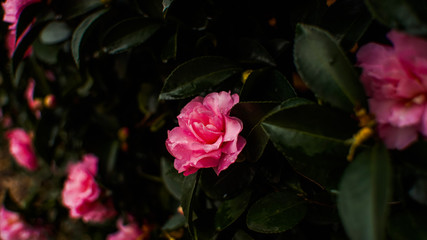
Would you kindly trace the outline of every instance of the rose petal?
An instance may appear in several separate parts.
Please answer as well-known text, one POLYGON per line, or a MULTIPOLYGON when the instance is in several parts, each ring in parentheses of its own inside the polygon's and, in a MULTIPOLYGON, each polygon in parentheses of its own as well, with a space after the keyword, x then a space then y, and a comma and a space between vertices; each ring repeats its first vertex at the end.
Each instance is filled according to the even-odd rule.
POLYGON ((397 149, 401 150, 405 148, 417 140, 418 136, 417 135, 417 128, 415 127, 394 127, 390 125, 382 124, 383 125, 379 125, 378 130, 380 137, 383 139, 386 146, 391 149, 397 149))

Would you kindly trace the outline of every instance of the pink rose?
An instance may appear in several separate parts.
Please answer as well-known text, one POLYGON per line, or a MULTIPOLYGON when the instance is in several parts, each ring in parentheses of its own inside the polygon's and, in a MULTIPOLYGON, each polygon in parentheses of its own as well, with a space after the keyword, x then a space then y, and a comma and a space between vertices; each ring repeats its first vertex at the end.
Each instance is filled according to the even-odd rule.
POLYGON ((117 222, 117 225, 118 231, 107 236, 107 240, 142 240, 147 239, 143 237, 148 235, 147 234, 143 232, 142 227, 139 227, 137 223, 131 217, 129 223, 126 225, 123 224, 123 219, 120 218, 117 222))
POLYGON ((42 227, 35 227, 31 226, 24 221, 19 214, 11 211, 6 210, 3 206, 0 209, 0 239, 5 240, 43 240, 47 239, 46 230, 42 227))
POLYGON ((403 149, 418 139, 418 133, 427 136, 427 65, 427 40, 408 35, 396 31, 392 31, 387 34, 394 46, 389 46, 372 43, 367 44, 360 49, 357 54, 358 64, 363 70, 361 80, 369 97, 369 101, 370 111, 375 114, 378 125, 379 136, 383 139, 388 148, 403 149))
POLYGON ((116 212, 111 201, 109 199, 106 203, 102 203, 99 198, 100 198, 102 192, 95 179, 97 172, 97 168, 98 160, 96 156, 88 154, 83 157, 83 161, 70 165, 68 169, 68 177, 64 185, 62 193, 62 202, 70 211, 70 216, 73 218, 81 218, 86 222, 101 222, 114 216, 116 212))
POLYGON ((222 91, 219 93, 214 92, 209 94, 205 97, 196 97, 183 108, 178 116, 179 127, 176 127, 168 132, 168 138, 166 142, 167 149, 175 158, 174 166, 178 171, 186 176, 195 172, 201 168, 213 168, 217 174, 234 163, 246 143, 245 139, 238 134, 242 131, 243 126, 242 122, 237 118, 229 116, 231 108, 239 102, 239 96, 222 91))
POLYGON ((16 128, 6 132, 6 137, 9 141, 9 150, 12 155, 15 159, 18 164, 23 167, 31 171, 37 170, 38 166, 37 160, 30 136, 21 128, 16 128))

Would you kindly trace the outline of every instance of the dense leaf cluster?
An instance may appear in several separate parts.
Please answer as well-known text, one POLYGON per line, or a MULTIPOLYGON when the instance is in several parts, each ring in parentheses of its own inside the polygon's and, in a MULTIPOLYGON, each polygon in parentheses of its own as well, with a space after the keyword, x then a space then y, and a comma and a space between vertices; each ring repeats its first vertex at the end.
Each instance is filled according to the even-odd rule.
MULTIPOLYGON (((71 220, 60 199, 67 164, 78 159, 85 153, 93 153, 100 158, 98 181, 113 198, 115 207, 122 215, 131 214, 139 221, 150 223, 151 239, 315 239, 424 239, 427 235, 424 225, 426 220, 427 188, 426 142, 420 141, 404 151, 388 151, 375 134, 356 147, 354 137, 361 129, 358 112, 367 108, 366 97, 359 79, 360 71, 354 65, 356 47, 372 41, 387 43, 385 34, 392 28, 427 37, 426 2, 416 0, 365 0, 306 0, 302 1, 258 0, 45 0, 27 7, 20 16, 16 34, 23 37, 9 62, 5 48, 1 47, 1 67, 0 103, 3 115, 12 118, 13 126, 32 131, 38 158, 43 162, 41 169, 31 174, 14 165, 8 166, 10 155, 3 156, 0 180, 4 189, 4 205, 9 209, 22 213, 29 221, 40 217, 52 230, 54 239, 104 239, 107 234, 116 231, 114 221, 93 225, 71 220), (194 97, 218 91, 228 91, 240 94, 240 101, 230 113, 243 121, 242 136, 248 141, 238 160, 218 176, 210 169, 203 169, 185 178, 173 168, 173 159, 165 148, 166 132, 177 125, 176 117, 184 105, 194 97), (55 107, 42 109, 41 118, 37 119, 27 105, 24 92, 30 77, 36 80, 35 97, 41 99, 52 93, 56 99, 55 107), (25 53, 30 46, 33 54, 24 58, 25 53), (177 212, 179 205, 183 208, 184 216, 177 212)), ((7 33, 7 23, 1 23, 1 37, 7 33)), ((3 151, 7 153, 7 141, 1 138, 3 151)))

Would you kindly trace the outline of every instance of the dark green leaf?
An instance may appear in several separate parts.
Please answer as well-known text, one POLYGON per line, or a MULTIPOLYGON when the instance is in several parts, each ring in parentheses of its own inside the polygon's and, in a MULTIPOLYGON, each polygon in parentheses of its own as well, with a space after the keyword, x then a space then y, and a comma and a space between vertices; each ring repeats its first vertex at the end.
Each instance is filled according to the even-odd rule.
POLYGON ((19 16, 18 22, 16 28, 16 41, 17 41, 27 28, 33 21, 42 10, 44 6, 42 3, 34 3, 24 8, 19 16))
POLYGON ((377 144, 373 148, 360 153, 345 171, 339 186, 338 205, 338 210, 344 226, 348 235, 351 239, 378 240, 385 238, 385 232, 386 218, 388 211, 388 202, 391 196, 391 180, 392 174, 391 165, 387 149, 383 145, 377 144))
POLYGON ((326 12, 322 22, 322 27, 332 33, 341 44, 342 47, 346 50, 350 50, 359 40, 365 32, 372 22, 373 18, 363 2, 364 1, 353 0, 348 1, 338 1, 331 5, 326 12))
POLYGON ((64 47, 60 44, 56 45, 47 45, 40 42, 40 40, 36 40, 33 44, 33 51, 35 56, 39 59, 49 64, 53 64, 57 63, 58 54, 62 47, 64 47))
POLYGON ((270 101, 281 102, 292 97, 296 97, 296 93, 286 78, 278 71, 274 69, 267 68, 253 71, 249 76, 245 82, 240 94, 240 101, 270 101))
POLYGON ((296 99, 286 100, 275 112, 262 123, 263 128, 265 129, 276 148, 286 156, 289 162, 298 172, 324 187, 331 188, 335 187, 340 176, 340 172, 346 164, 346 157, 349 147, 347 140, 351 138, 353 134, 357 129, 356 123, 346 116, 327 108, 314 104, 302 99, 296 99))
POLYGON ((427 17, 425 13, 427 12, 427 2, 422 0, 391 0, 387 1, 377 0, 365 0, 365 3, 375 18, 384 24, 391 28, 397 29, 401 29, 413 34, 427 36, 427 17))
POLYGON ((37 22, 25 33, 13 52, 12 61, 12 66, 13 72, 15 72, 21 60, 22 60, 31 44, 35 41, 39 34, 49 21, 40 21, 42 22, 37 22))
POLYGON ((172 72, 167 78, 159 98, 163 100, 170 100, 187 98, 199 94, 203 91, 220 83, 239 71, 241 69, 228 59, 222 57, 210 56, 201 57, 195 58, 180 65, 172 71, 172 72))
POLYGON ((271 66, 276 66, 275 60, 273 58, 265 48, 258 41, 251 39, 240 39, 238 42, 236 47, 239 60, 246 63, 260 63, 265 64, 271 66))
POLYGON ((238 230, 237 230, 232 239, 233 240, 254 240, 249 234, 244 231, 240 229, 238 230))
POLYGON ((175 59, 176 58, 177 50, 177 37, 178 33, 176 31, 169 39, 166 44, 163 48, 161 53, 161 57, 162 61, 166 62, 171 59, 175 59))
POLYGON ((254 171, 248 165, 244 163, 240 163, 236 162, 231 165, 225 170, 221 172, 219 176, 211 169, 204 169, 198 170, 202 172, 201 176, 200 185, 204 192, 207 196, 213 199, 222 199, 220 200, 231 198, 242 192, 246 190, 252 181, 254 177, 254 171))
POLYGON ((72 36, 71 43, 72 56, 77 66, 80 66, 80 56, 82 47, 87 39, 87 33, 90 29, 97 21, 102 16, 109 10, 107 9, 102 9, 90 15, 81 22, 74 31, 72 36))
POLYGON ((41 42, 45 44, 56 44, 66 40, 70 37, 71 33, 71 31, 67 24, 64 22, 58 21, 55 21, 51 22, 44 28, 39 37, 41 42))
POLYGON ((183 191, 182 186, 185 178, 182 174, 178 173, 176 169, 174 167, 172 162, 170 162, 164 158, 162 158, 161 161, 161 168, 162 178, 166 187, 173 196, 177 199, 181 199, 183 194, 183 191))
POLYGON ((354 68, 338 44, 331 35, 319 28, 302 24, 298 24, 294 48, 294 59, 298 72, 302 79, 313 92, 320 98, 328 102, 332 105, 347 111, 352 111, 355 106, 365 105, 365 98, 363 89, 359 81, 358 76, 354 68))
POLYGON ((268 142, 269 138, 262 127, 260 126, 260 122, 266 117, 273 108, 277 106, 277 103, 263 102, 240 102, 234 106, 230 114, 240 119, 243 123, 243 129, 241 135, 245 138, 247 142, 245 147, 240 155, 243 158, 248 161, 254 162, 258 160, 261 156, 268 142))
POLYGON ((215 226, 218 231, 221 231, 230 225, 239 218, 246 209, 249 203, 251 192, 247 191, 239 195, 234 198, 224 201, 219 207, 215 216, 215 226))
POLYGON ((63 14, 66 19, 69 19, 77 17, 90 12, 96 9, 104 6, 104 5, 103 1, 99 0, 76 0, 74 1, 63 1, 58 3, 58 7, 59 11, 63 14))
POLYGON ((102 44, 105 51, 111 54, 116 54, 127 50, 137 46, 143 43, 153 35, 161 26, 160 22, 156 22, 143 17, 139 17, 137 18, 132 18, 126 19, 116 24, 109 29, 107 31, 103 39, 102 44))
POLYGON ((259 200, 251 206, 247 215, 247 222, 248 228, 254 231, 264 233, 279 233, 291 229, 302 220, 305 216, 307 209, 305 202, 294 193, 290 192, 276 192, 268 195, 259 200))
POLYGON ((197 173, 189 175, 184 178, 183 187, 183 193, 181 199, 181 205, 183 209, 184 215, 186 218, 186 223, 188 226, 190 233, 191 236, 195 239, 197 239, 197 234, 195 231, 193 221, 193 214, 194 202, 193 202, 200 176, 200 171, 197 172, 197 173))
POLYGON ((182 227, 184 227, 186 219, 185 220, 185 216, 180 213, 177 213, 170 218, 169 218, 167 222, 163 225, 162 230, 167 231, 172 231, 182 227))

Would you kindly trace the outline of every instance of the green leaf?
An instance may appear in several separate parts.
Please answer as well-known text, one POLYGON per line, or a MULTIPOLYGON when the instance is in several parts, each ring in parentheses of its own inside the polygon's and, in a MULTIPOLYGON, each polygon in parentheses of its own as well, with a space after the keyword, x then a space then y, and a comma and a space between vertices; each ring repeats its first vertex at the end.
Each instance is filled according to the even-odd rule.
POLYGON ((180 65, 172 71, 172 72, 167 78, 160 94, 159 99, 164 100, 170 100, 181 99, 197 95, 201 92, 220 83, 239 71, 241 70, 238 66, 226 58, 213 56, 205 56, 201 57, 195 58, 180 65))
POLYGON ((242 38, 244 39, 240 39, 236 45, 239 60, 242 62, 247 63, 259 63, 271 66, 276 66, 275 60, 273 58, 265 48, 257 41, 253 39, 242 38))
POLYGON ((16 41, 17 41, 27 28, 40 13, 43 10, 44 4, 40 3, 34 3, 24 8, 19 16, 18 22, 16 28, 16 41))
POLYGON ((161 172, 163 181, 166 187, 171 194, 177 199, 181 199, 183 194, 183 191, 182 186, 185 178, 181 173, 180 175, 174 167, 172 162, 170 162, 164 158, 161 158, 161 172))
POLYGON ((254 231, 262 233, 279 233, 291 229, 301 221, 305 216, 307 209, 305 202, 294 193, 290 192, 275 192, 264 197, 253 204, 249 209, 246 220, 248 228, 254 231))
POLYGON ((185 216, 180 213, 176 213, 170 218, 168 220, 162 227, 162 230, 167 231, 172 231, 182 227, 185 225, 185 216))
POLYGON ((345 229, 348 235, 351 239, 376 240, 385 239, 385 234, 386 218, 388 211, 388 202, 391 196, 391 184, 392 170, 388 152, 384 145, 376 144, 373 148, 360 153, 345 171, 339 186, 338 205, 338 209, 345 229))
POLYGON ((120 53, 137 46, 143 43, 148 39, 161 27, 161 22, 153 21, 144 17, 137 17, 135 18, 130 18, 119 22, 113 26, 109 29, 107 31, 102 41, 102 45, 104 49, 107 53, 114 54, 120 53))
POLYGON ((268 68, 253 71, 249 76, 245 82, 240 94, 240 101, 270 101, 281 102, 287 99, 292 98, 297 96, 294 90, 287 79, 278 71, 274 69, 268 68))
POLYGON ((251 192, 246 191, 234 198, 224 201, 219 207, 215 216, 215 228, 219 231, 221 231, 230 225, 238 219, 246 209, 249 203, 251 192))
POLYGON ((70 37, 71 33, 71 31, 67 24, 64 22, 58 21, 55 21, 51 22, 44 28, 39 37, 41 42, 45 44, 56 44, 66 40, 70 37))
POLYGON ((294 62, 302 79, 311 90, 320 98, 328 102, 333 106, 337 107, 350 112, 356 106, 365 106, 365 97, 363 89, 359 81, 358 76, 354 68, 338 44, 330 34, 319 28, 312 26, 302 24, 298 24, 297 27, 294 49, 294 62))
POLYGON ((104 6, 103 1, 99 0, 75 0, 71 2, 67 1, 58 2, 57 6, 59 10, 64 16, 64 18, 69 19, 71 19, 82 15, 90 12, 96 9, 104 6))
POLYGON ((90 15, 83 20, 77 27, 74 31, 72 36, 71 43, 72 56, 77 66, 80 66, 80 56, 82 47, 85 43, 87 40, 87 36, 90 29, 100 18, 102 16, 109 10, 107 9, 102 9, 90 15))
POLYGON ((187 176, 184 178, 183 187, 183 193, 181 199, 181 205, 183 209, 184 215, 186 218, 186 223, 188 226, 190 235, 194 238, 192 239, 197 239, 197 234, 195 231, 193 220, 194 196, 195 195, 199 180, 200 176, 200 172, 199 170, 196 174, 192 174, 187 176))
POLYGON ((243 129, 241 135, 247 140, 246 145, 240 154, 241 157, 248 161, 253 162, 257 161, 262 155, 267 144, 269 140, 269 138, 260 124, 263 119, 269 114, 271 110, 277 106, 277 104, 269 102, 240 102, 233 107, 230 115, 238 118, 242 121, 243 125, 243 129))
POLYGON ((296 98, 285 101, 276 111, 272 111, 272 115, 263 121, 262 125, 277 149, 286 156, 290 164, 301 174, 324 187, 331 188, 335 187, 340 177, 340 173, 346 163, 346 157, 349 147, 347 140, 351 138, 353 134, 357 129, 357 124, 346 115, 341 113, 309 102, 303 99, 296 98))
POLYGON ((368 8, 374 17, 381 22, 391 28, 397 29, 401 29, 412 34, 421 35, 427 36, 427 18, 425 13, 427 12, 427 2, 422 0, 391 0, 387 1, 377 0, 366 0, 364 1, 368 8))
POLYGON ((178 32, 176 31, 169 39, 163 48, 161 52, 161 56, 160 56, 163 62, 166 62, 171 59, 175 59, 177 54, 177 40, 178 32))
POLYGON ((363 2, 364 1, 337 1, 329 7, 323 18, 322 24, 321 26, 335 36, 345 50, 350 50, 359 40, 363 35, 372 22, 373 18, 363 2), (338 22, 337 19, 341 19, 338 22))
POLYGON ((60 50, 61 50, 63 46, 62 44, 52 45, 48 45, 41 43, 39 39, 38 39, 34 41, 33 46, 33 51, 35 56, 39 59, 49 64, 53 64, 57 63, 58 59, 58 54, 60 50))

